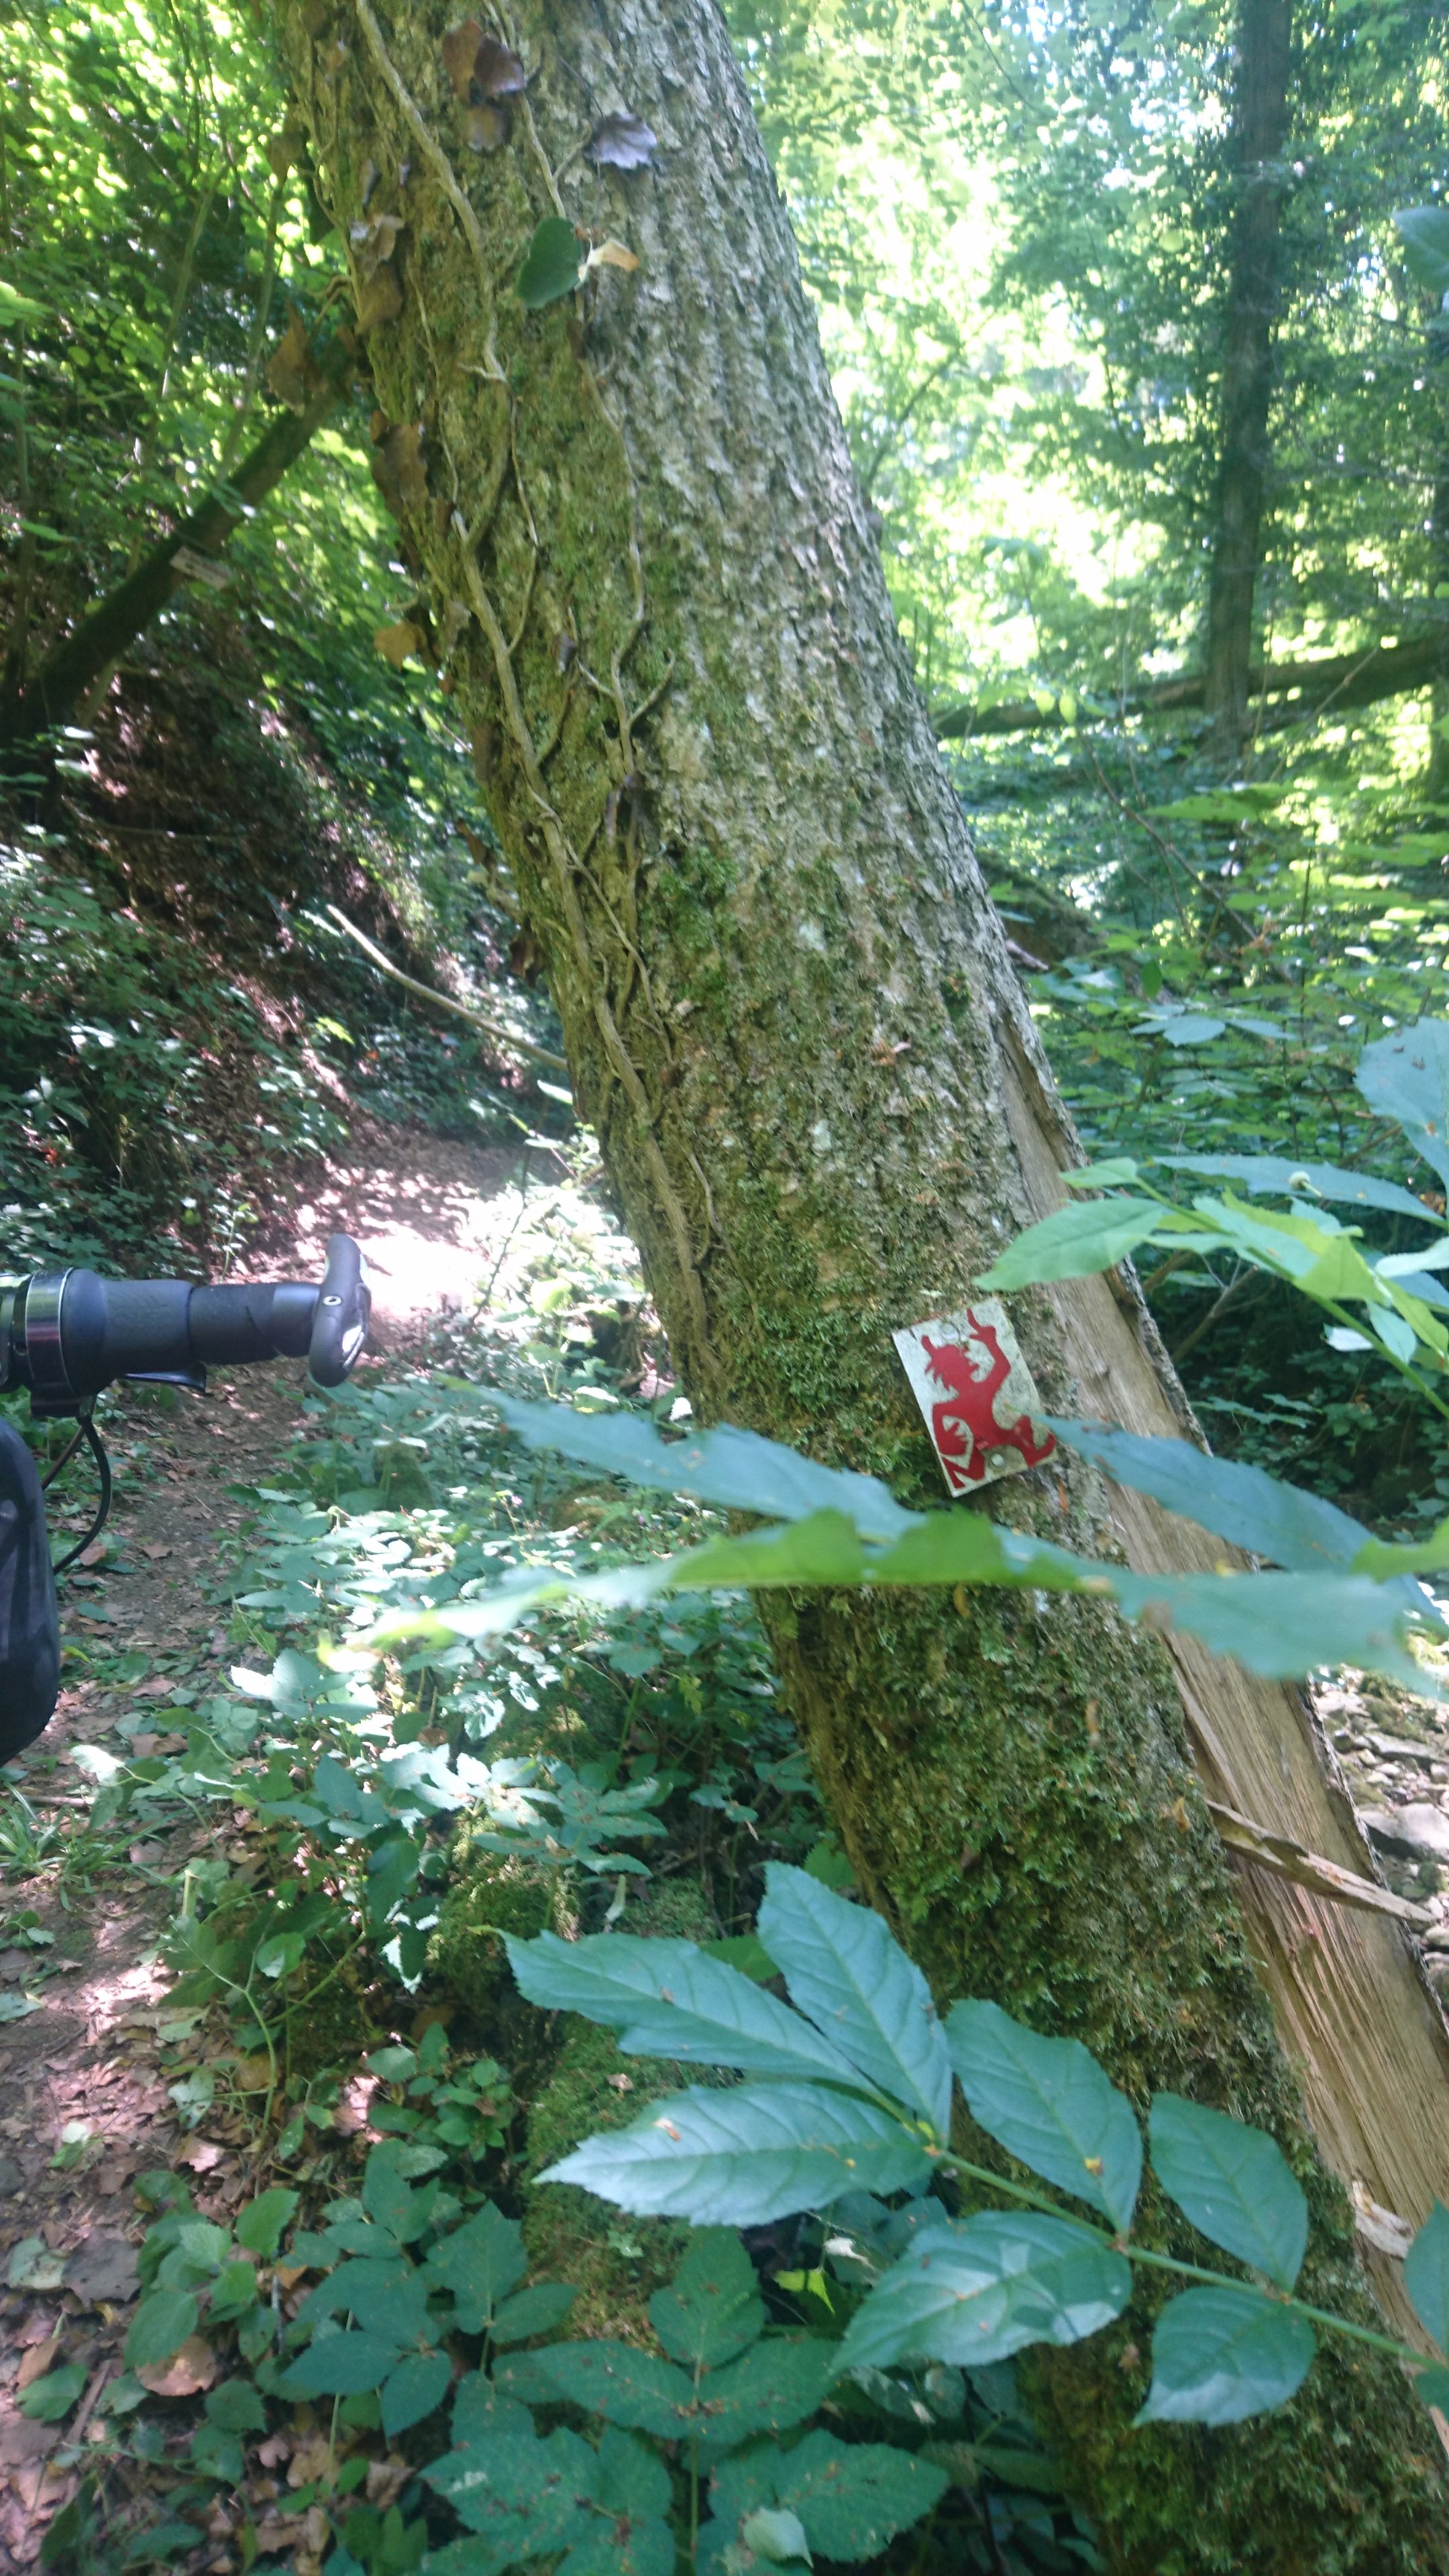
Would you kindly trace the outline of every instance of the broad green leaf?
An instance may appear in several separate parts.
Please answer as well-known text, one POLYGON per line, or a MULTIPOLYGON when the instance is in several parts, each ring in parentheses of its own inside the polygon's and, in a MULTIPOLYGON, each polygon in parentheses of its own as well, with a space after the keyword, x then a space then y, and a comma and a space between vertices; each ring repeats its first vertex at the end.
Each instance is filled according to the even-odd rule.
POLYGON ((649 1422, 631 1414, 585 1415, 559 1403, 528 1402, 490 1393, 487 1399, 528 1446, 550 1448, 638 1485, 672 1493, 687 1493, 723 1509, 753 1512, 775 1521, 796 1521, 822 1510, 837 1510, 865 1535, 882 1540, 901 1535, 919 1516, 904 1509, 878 1479, 858 1472, 825 1467, 784 1445, 728 1425, 667 1442, 649 1422))
POLYGON ((546 2281, 527 2289, 504 2302, 494 2315, 490 2330, 494 2343, 499 2346, 517 2343, 543 2333, 552 2332, 565 2318, 577 2294, 571 2285, 546 2281))
POLYGON ((244 2249, 268 2260, 276 2254, 284 2231, 294 2216, 299 2205, 300 2195, 293 2189, 275 2188, 262 2194, 239 2214, 234 2223, 235 2239, 244 2249))
POLYGON ((740 2541, 747 2551, 771 2564, 785 2565, 811 2561, 811 2552, 803 2524, 793 2509, 761 2506, 745 2517, 740 2526, 740 2541))
POLYGON ((469 2334, 481 2333, 494 2313, 522 2279, 528 2267, 520 2224, 503 2216, 491 2203, 486 2203, 471 2219, 443 2239, 429 2254, 426 2265, 428 2280, 453 2294, 459 2328, 469 2334))
POLYGON ((571 293, 578 285, 587 249, 572 223, 562 217, 548 217, 539 223, 532 237, 516 288, 519 298, 529 310, 539 310, 571 293))
POLYGON ((240 2438, 211 2421, 202 2421, 193 2432, 190 2445, 190 2459, 193 2466, 202 2476, 209 2476, 232 2488, 239 2488, 245 2479, 245 2456, 240 2438))
POLYGON ((381 2388, 401 2359, 397 2343, 382 2333, 344 2330, 318 2339, 282 2374, 280 2385, 287 2394, 299 2396, 350 2395, 381 2388))
POLYGON ((169 2359, 196 2330, 200 2313, 196 2298, 188 2291, 169 2289, 155 2291, 141 2302, 130 2325, 123 2353, 127 2367, 138 2370, 157 2366, 169 2359))
POLYGON ((1047 1416, 1048 1424, 1058 1437, 1102 1466, 1114 1482, 1150 1495, 1171 1511, 1194 1520, 1214 1534, 1293 1571, 1319 1571, 1335 1565, 1349 1567, 1372 1533, 1326 1500, 1274 1478, 1258 1467, 1204 1453, 1188 1441, 1139 1435, 1047 1416))
MULTIPOLYGON (((455 2545, 454 2566, 472 2576, 499 2576, 530 2558, 564 2549, 588 2534, 594 2518, 589 2509, 597 2474, 595 2455, 578 2436, 560 2429, 541 2441, 536 2435, 514 2432, 489 2435, 426 2465, 421 2475, 449 2502, 470 2533, 478 2535, 489 2545, 481 2548, 477 2540, 455 2545)), ((445 2554, 433 2556, 434 2570, 447 2564, 445 2554)))
POLYGON ((266 2412, 262 2399, 252 2382, 239 2376, 222 2382, 207 2393, 204 2402, 206 2417, 226 2433, 239 2434, 266 2429, 266 2412))
POLYGON ((1405 2256, 1404 2269, 1405 2286, 1421 2321, 1442 2352, 1449 2353, 1449 2212, 1437 2200, 1405 2256))
POLYGON ((816 2412, 837 2372, 838 2347, 832 2342, 810 2337, 770 2337, 725 2367, 709 2373, 700 2387, 698 2437, 702 2450, 727 2449, 758 2434, 779 2435, 816 2412))
POLYGON ((1396 1120, 1418 1154, 1444 1181, 1449 1182, 1449 1021, 1428 1018, 1407 1029, 1395 1030, 1364 1049, 1354 1077, 1359 1090, 1377 1115, 1396 1120))
POLYGON ((453 2445, 456 2450, 501 2433, 532 2433, 532 2419, 526 2407, 517 2399, 504 2393, 491 2377, 472 2371, 456 2384, 451 2421, 453 2445))
POLYGON ((389 2441, 433 2413, 446 2397, 452 2376, 451 2362, 445 2352, 410 2353, 392 2370, 381 2391, 382 2430, 389 2441))
POLYGON ((1375 1583, 1364 1577, 1276 1573, 1141 1575, 1103 1566, 1101 1588, 1111 1590, 1126 1616, 1196 1636, 1215 1654, 1231 1655, 1248 1670, 1271 1678, 1300 1677, 1318 1668, 1350 1663, 1391 1676, 1421 1695, 1431 1688, 1429 1677, 1408 1652, 1408 1617, 1403 1597, 1396 1585, 1375 1583))
POLYGON ((648 2432, 662 2438, 677 2438, 692 2418, 697 2402, 693 2378, 672 2364, 617 2340, 591 2339, 550 2346, 499 2364, 495 2379, 500 2388, 530 2404, 567 2402, 577 2404, 626 2429, 648 2432))
POLYGON ((874 2559, 897 2533, 912 2526, 937 2504, 947 2484, 945 2473, 932 2463, 882 2443, 843 2444, 826 2430, 811 2430, 779 2463, 778 2500, 797 2512, 813 2549, 834 2562, 859 2563, 874 2559))
POLYGON ((713 2368, 734 2358, 760 2336, 766 2319, 754 2266, 735 2232, 729 2229, 706 2227, 694 2233, 672 2285, 655 2293, 649 2301, 649 2318, 666 2353, 681 2364, 713 2368))
POLYGON ((749 2074, 791 2076, 856 2085, 859 2080, 850 2062, 798 2014, 731 1967, 684 1940, 607 1934, 566 1941, 546 1932, 530 1942, 508 1937, 506 1945, 515 1980, 527 2000, 548 2009, 568 2009, 619 2031, 622 2049, 688 2063, 727 2065, 749 2074))
POLYGON ((21 2396, 19 2402, 21 2413, 29 2419, 45 2423, 59 2422, 74 2406, 86 2386, 88 2374, 84 2364, 72 2362, 31 2382, 21 2396))
POLYGON ((297 2330, 314 2330, 323 2320, 351 2313, 362 2328, 381 2335, 397 2347, 428 2335, 425 2282, 420 2274, 404 2259, 395 2257, 361 2257, 343 2263, 305 2297, 294 2321, 297 2330))
POLYGON ((556 2576, 675 2576, 677 2551, 675 2539, 667 2523, 652 2517, 638 2520, 622 2517, 607 2520, 596 2516, 583 2537, 574 2543, 560 2563, 556 2576))
POLYGON ((1155 1164, 1208 1177, 1218 1176, 1238 1180, 1253 1194, 1313 1195, 1327 1202, 1364 1206, 1401 1214, 1432 1225, 1439 1222, 1432 1211, 1401 1186, 1319 1163, 1298 1163, 1278 1157, 1221 1155, 1198 1156, 1171 1154, 1153 1157, 1155 1164))
POLYGON ((924 2229, 903 2259, 885 2275, 852 2320, 838 2352, 842 2370, 866 2364, 885 2366, 909 2356, 982 2367, 1041 2340, 1062 2346, 1079 2340, 1120 2315, 1131 2295, 1131 2269, 1124 2258, 1074 2222, 1026 2212, 980 2214, 958 2224, 924 2229))
POLYGON ((1424 205, 1395 211, 1392 219, 1402 239, 1405 262, 1416 283, 1441 297, 1449 292, 1449 209, 1438 205, 1424 205))
POLYGON ((1153 2337, 1153 2377, 1148 2396, 1135 2420, 1232 2424, 1286 2403, 1302 2384, 1315 2354, 1314 2334, 1306 2318, 1250 2289, 1228 2286, 1192 2289, 1171 2301, 1158 2318, 1153 2337))
POLYGON ((868 1908, 848 1902, 804 1871, 772 1862, 766 1866, 766 1893, 758 1915, 759 1936, 783 1972, 792 2000, 879 2090, 921 2112, 942 2141, 949 2134, 952 2069, 934 2003, 923 1975, 894 1940, 882 1918, 868 1908))
POLYGON ((1087 1275, 1116 1266, 1150 1238, 1170 1212, 1156 1201, 1127 1198, 1071 1203, 1024 1231, 975 1282, 978 1287, 1001 1291, 1087 1275))
POLYGON ((1153 2097, 1149 2123, 1152 2165, 1160 2182, 1202 2234, 1291 2292, 1307 2246, 1308 2202, 1275 2141, 1261 2130, 1168 2092, 1153 2097))
POLYGON ((597 2451, 596 2500, 611 2512, 625 2514, 637 2520, 668 2515, 673 2491, 669 2474, 659 2456, 624 2430, 611 2426, 605 2429, 597 2451))
POLYGON ((1123 2231, 1130 2227, 1141 2176, 1143 2152, 1140 2129, 1132 2107, 1081 2042, 1040 2036, 1010 2017, 992 2001, 962 2001, 952 2006, 946 2026, 949 2051, 971 2115, 984 2130, 1035 2172, 1093 2205, 1123 2231))
POLYGON ((402 2172, 397 2150, 392 2144, 385 2144, 370 2151, 364 2172, 361 2196, 366 2214, 401 2243, 409 2241, 415 2215, 415 2196, 402 2172))
POLYGON ((538 2178, 575 2183, 633 2213, 682 2216, 704 2224, 759 2225, 774 2218, 828 2206, 848 2192, 862 2190, 878 2195, 923 2188, 932 2168, 919 2140, 874 2103, 816 2087, 785 2083, 707 2091, 695 2088, 653 2104, 628 2128, 592 2137, 538 2178))
POLYGON ((1417 2371, 1412 2382, 1415 2394, 1424 2405, 1436 2409, 1442 2414, 1449 2415, 1449 2369, 1438 2365, 1430 2365, 1417 2371))

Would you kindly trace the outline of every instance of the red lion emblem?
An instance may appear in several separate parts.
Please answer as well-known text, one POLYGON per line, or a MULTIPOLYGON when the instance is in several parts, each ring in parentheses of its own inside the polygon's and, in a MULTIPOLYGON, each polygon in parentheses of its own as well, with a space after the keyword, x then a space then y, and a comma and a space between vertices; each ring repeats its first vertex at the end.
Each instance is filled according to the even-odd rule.
POLYGON ((995 1328, 968 1311, 967 1321, 975 1340, 967 1347, 952 1343, 937 1344, 924 1334, 921 1342, 931 1377, 950 1391, 932 1406, 932 1435, 952 1492, 983 1482, 988 1451, 1004 1448, 1016 1448, 1028 1468, 1040 1464, 1053 1453, 1056 1443, 1050 1432, 1039 1442, 1030 1418, 1023 1413, 1008 1427, 999 1422, 994 1411, 996 1395, 1010 1373, 1012 1362, 1002 1350, 995 1328))

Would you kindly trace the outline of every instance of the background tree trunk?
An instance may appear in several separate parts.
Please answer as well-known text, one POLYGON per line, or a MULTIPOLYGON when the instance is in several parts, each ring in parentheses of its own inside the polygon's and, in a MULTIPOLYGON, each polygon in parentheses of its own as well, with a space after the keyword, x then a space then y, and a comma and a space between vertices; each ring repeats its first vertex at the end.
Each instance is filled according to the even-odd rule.
POLYGON ((1205 700, 1215 753, 1225 767, 1237 764, 1246 734, 1255 593, 1261 554, 1284 181, 1282 162, 1289 129, 1289 85, 1292 43, 1292 0, 1240 0, 1231 147, 1235 194, 1220 401, 1220 464, 1209 600, 1205 700))
MULTIPOLYGON (((404 533, 458 639, 451 666, 530 925, 547 952, 581 1113, 593 1123, 695 1406, 886 1475, 907 1499, 940 1500, 935 1469, 888 1335, 953 1304, 1010 1233, 1059 1197, 1058 1164, 1076 1157, 897 635, 780 204, 719 17, 707 0, 536 0, 489 31, 519 48, 530 79, 505 123, 456 93, 446 0, 378 19, 371 0, 299 0, 285 26, 318 165, 342 226, 393 213, 403 310, 367 334, 398 452, 417 456, 404 533), (537 223, 562 216, 629 246, 638 273, 599 264, 579 295, 528 313, 513 288, 537 223), (658 135, 656 166, 624 174, 585 157, 597 119, 629 113, 658 135)), ((975 1991, 1091 2043, 1136 2095, 1171 2084, 1266 2122, 1285 2140, 1312 2196, 1314 2294, 1357 2296, 1349 2204, 1314 2153, 1244 1940, 1231 1876, 1186 1757, 1185 1706, 1224 1802, 1365 1868, 1297 1698, 1135 1633, 1087 1599, 808 1596, 768 1614, 801 1729, 860 1878, 947 1994, 975 1991)), ((1146 2316, 1138 2310, 1114 2332, 1036 2370, 1042 2416, 1123 2569, 1387 2570, 1443 2564, 1449 2533, 1433 2435, 1392 2368, 1330 2351, 1289 2413, 1216 2436, 1128 2429, 1145 2384, 1146 2316)), ((1393 1929, 1248 1873, 1248 1918, 1330 2162, 1417 2218, 1449 2179, 1443 2027, 1393 1929)), ((1020 1335, 1048 1399, 1145 1429, 1181 1429, 1180 1401, 1134 1294, 1098 1279, 1017 1302, 1020 1335)), ((999 1513, 1071 1542, 1125 1545, 1141 1564, 1211 1562, 1217 1546, 1059 1462, 992 1495, 999 1513)))

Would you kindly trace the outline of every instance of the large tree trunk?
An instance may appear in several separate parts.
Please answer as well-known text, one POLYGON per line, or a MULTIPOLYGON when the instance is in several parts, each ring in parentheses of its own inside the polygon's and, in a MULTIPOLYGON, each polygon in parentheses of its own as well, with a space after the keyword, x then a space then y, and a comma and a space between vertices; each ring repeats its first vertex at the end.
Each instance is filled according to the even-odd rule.
MULTIPOLYGON (((375 14, 374 0, 294 0, 286 37, 324 180, 343 228, 391 213, 403 310, 369 332, 369 354, 400 454, 423 442, 405 528, 455 646, 457 688, 531 926, 546 950, 582 1113, 593 1122, 695 1406, 883 1474, 909 1499, 940 1499, 889 1332, 953 1305, 1014 1228, 1054 1203, 1075 1145, 1058 1105, 897 634, 778 197, 712 0, 529 0, 507 28, 530 73, 500 149, 496 116, 457 96, 442 51, 448 0, 375 14), (638 273, 602 264, 579 295, 530 313, 513 289, 536 224, 562 213, 630 246, 638 273), (596 119, 629 110, 658 134, 657 167, 625 176, 582 157, 596 119)), ((1223 1801, 1361 1869, 1368 1865, 1296 1698, 1125 1628, 1095 1601, 809 1596, 768 1615, 801 1730, 860 1877, 947 1994, 978 1992, 1092 2044, 1137 2097, 1173 2085, 1266 2122, 1284 2138, 1311 2191, 1315 2295, 1356 2298, 1353 2223, 1335 2171, 1417 2219, 1449 2181, 1449 2104, 1442 2027, 1394 1928, 1245 1871, 1240 1905, 1188 1759, 1188 1726, 1223 1801), (1318 2161, 1247 1948, 1259 1952, 1318 2135, 1318 2161)), ((1449 2531, 1432 2434, 1393 2367, 1327 2350, 1290 2413, 1221 2435, 1129 2430, 1144 2385, 1145 2317, 1039 2370, 1042 2414, 1121 2569, 1386 2571, 1444 2565, 1449 2531)), ((1097 1279, 1017 1302, 1022 1342, 1050 1398, 1140 1428, 1179 1429, 1179 1398, 1131 1290, 1097 1279)), ((1143 1564, 1207 1562, 1222 1552, 1162 1515, 1058 1465, 992 1495, 1001 1513, 1073 1543, 1120 1543, 1143 1564)))
POLYGON ((1216 754, 1229 767, 1239 759, 1246 734, 1255 591, 1261 554, 1284 181, 1283 158, 1288 132, 1293 0, 1240 0, 1231 147, 1235 194, 1220 401, 1220 460, 1208 618, 1205 700, 1216 754))

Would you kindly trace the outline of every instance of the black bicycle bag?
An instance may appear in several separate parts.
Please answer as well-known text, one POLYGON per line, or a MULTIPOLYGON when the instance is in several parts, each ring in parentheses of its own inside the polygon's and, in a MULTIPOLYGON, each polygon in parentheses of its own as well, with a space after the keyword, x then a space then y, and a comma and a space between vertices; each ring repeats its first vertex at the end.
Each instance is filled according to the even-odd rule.
POLYGON ((34 1460, 25 1442, 9 1424, 0 1422, 0 1761, 7 1761, 40 1735, 52 1715, 59 1690, 60 1650, 57 1598, 47 1536, 43 1496, 34 1460))

